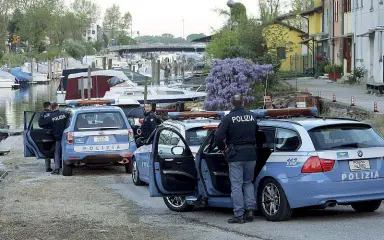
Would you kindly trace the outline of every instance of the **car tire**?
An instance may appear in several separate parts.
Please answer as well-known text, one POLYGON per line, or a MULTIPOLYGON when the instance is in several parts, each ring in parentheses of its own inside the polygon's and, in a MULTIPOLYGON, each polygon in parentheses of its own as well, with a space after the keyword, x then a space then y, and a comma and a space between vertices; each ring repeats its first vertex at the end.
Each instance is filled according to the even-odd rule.
POLYGON ((131 163, 132 169, 132 179, 133 183, 137 186, 141 186, 145 184, 140 180, 139 168, 138 170, 136 159, 135 161, 135 158, 132 158, 132 165, 131 163))
POLYGON ((292 215, 293 211, 290 207, 284 191, 281 186, 276 180, 271 178, 266 178, 261 184, 258 194, 258 199, 259 209, 268 221, 285 221, 289 219, 292 215), (275 209, 271 209, 271 203, 273 208, 275 209), (272 196, 269 195, 272 194, 272 196))
POLYGON ((194 207, 193 205, 189 205, 186 201, 186 198, 184 197, 163 197, 164 202, 169 209, 176 212, 184 212, 191 211, 194 207))
POLYGON ((129 162, 129 163, 125 165, 125 171, 127 174, 131 174, 132 172, 132 161, 129 162))
POLYGON ((357 212, 373 212, 380 208, 382 201, 380 200, 375 200, 371 201, 368 201, 352 203, 351 205, 353 209, 357 212))
POLYGON ((73 165, 67 165, 63 164, 62 175, 65 176, 72 176, 73 174, 73 165))

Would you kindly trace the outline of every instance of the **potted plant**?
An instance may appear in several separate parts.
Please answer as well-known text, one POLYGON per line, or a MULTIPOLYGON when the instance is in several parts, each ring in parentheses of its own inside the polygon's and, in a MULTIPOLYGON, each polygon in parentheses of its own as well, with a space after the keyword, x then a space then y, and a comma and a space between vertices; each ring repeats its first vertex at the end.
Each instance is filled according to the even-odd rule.
POLYGON ((341 75, 343 71, 343 67, 341 65, 333 64, 331 65, 327 65, 323 68, 326 70, 324 71, 328 73, 328 79, 332 80, 336 80, 341 78, 341 75))

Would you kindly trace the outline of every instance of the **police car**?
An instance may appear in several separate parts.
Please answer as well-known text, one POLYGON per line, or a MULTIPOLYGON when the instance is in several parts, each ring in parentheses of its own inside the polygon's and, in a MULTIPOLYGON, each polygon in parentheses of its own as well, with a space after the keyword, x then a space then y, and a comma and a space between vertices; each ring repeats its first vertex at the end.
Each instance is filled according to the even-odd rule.
MULTIPOLYGON (((75 166, 105 164, 121 164, 126 166, 126 171, 130 172, 130 160, 136 147, 132 129, 123 112, 119 107, 107 106, 104 104, 109 104, 114 101, 104 100, 99 100, 81 101, 73 100, 65 103, 75 108, 68 108, 67 110, 70 114, 62 140, 62 174, 65 176, 71 176, 74 165, 75 166)), ((54 158, 55 142, 49 130, 42 129, 38 126, 39 112, 24 112, 24 153, 25 157, 31 157, 36 156, 37 159, 54 158)))
MULTIPOLYGON (((167 135, 160 139, 161 144, 165 146, 162 151, 171 152, 173 145, 182 142, 181 138, 185 139, 194 156, 195 155, 206 137, 209 130, 206 126, 216 126, 221 122, 214 118, 219 118, 224 114, 221 112, 169 112, 168 115, 169 120, 164 121, 160 126, 173 130, 167 135), (176 132, 180 135, 175 135, 174 132, 176 132)), ((139 186, 149 182, 149 160, 153 151, 154 132, 133 154, 132 163, 132 179, 135 185, 139 186)))
MULTIPOLYGON (((323 208, 339 205, 350 205, 358 212, 373 212, 379 208, 384 197, 384 140, 369 124, 349 119, 317 118, 317 109, 276 109, 274 110, 253 110, 255 116, 262 119, 259 123, 261 136, 265 137, 262 142, 258 144, 258 157, 255 169, 255 179, 254 184, 258 210, 270 221, 281 221, 289 219, 296 208, 310 207, 323 208), (270 116, 276 117, 288 115, 297 117, 284 119, 266 118, 270 116)), ((186 139, 176 130, 168 126, 164 126, 157 129, 154 134, 151 149, 152 154, 148 153, 149 163, 148 179, 151 197, 163 197, 166 206, 173 211, 184 211, 191 210, 196 205, 200 206, 223 207, 232 208, 230 180, 228 173, 228 165, 222 152, 215 146, 214 139, 215 126, 214 125, 195 156, 186 139), (166 141, 170 136, 179 141, 166 141)))

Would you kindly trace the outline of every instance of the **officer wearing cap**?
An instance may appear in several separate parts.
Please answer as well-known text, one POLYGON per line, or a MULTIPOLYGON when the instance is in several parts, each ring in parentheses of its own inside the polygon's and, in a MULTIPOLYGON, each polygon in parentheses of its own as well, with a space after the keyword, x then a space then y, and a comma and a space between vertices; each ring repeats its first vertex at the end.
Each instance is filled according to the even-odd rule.
MULTIPOLYGON (((46 125, 46 126, 41 125, 44 123, 44 118, 49 117, 51 110, 51 103, 48 101, 43 103, 44 110, 40 116, 38 123, 40 128, 46 129, 50 129, 50 126, 46 125)), ((51 163, 51 159, 47 158, 45 161, 46 172, 52 172, 51 163)))
POLYGON ((147 139, 156 128, 156 121, 157 123, 156 115, 153 113, 151 104, 145 104, 145 116, 144 121, 141 127, 142 133, 142 137, 145 139, 147 139))
POLYGON ((225 154, 226 158, 229 163, 229 170, 231 185, 231 193, 233 204, 234 217, 229 219, 227 223, 243 223, 246 221, 253 221, 254 211, 256 207, 256 202, 253 182, 257 156, 255 147, 258 128, 257 122, 255 116, 249 111, 244 108, 244 102, 243 98, 240 94, 236 94, 231 99, 231 103, 233 107, 229 114, 223 118, 215 134, 215 142, 220 150, 225 150, 225 154))
POLYGON ((59 109, 59 105, 55 102, 51 104, 51 106, 52 110, 49 115, 44 118, 41 122, 42 127, 43 126, 49 126, 54 136, 56 142, 55 143, 55 151, 54 158, 55 168, 52 173, 52 174, 57 175, 60 173, 61 163, 60 165, 61 151, 62 151, 61 144, 62 136, 66 126, 67 119, 69 118, 69 114, 67 112, 61 111, 59 109))

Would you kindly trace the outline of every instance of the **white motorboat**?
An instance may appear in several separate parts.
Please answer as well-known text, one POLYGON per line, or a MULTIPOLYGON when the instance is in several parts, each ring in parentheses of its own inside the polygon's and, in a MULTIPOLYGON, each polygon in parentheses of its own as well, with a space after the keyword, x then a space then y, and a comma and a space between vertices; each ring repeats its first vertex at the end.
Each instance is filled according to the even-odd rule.
POLYGON ((11 74, 7 72, 1 71, 0 72, 0 88, 14 88, 18 86, 20 84, 16 84, 15 81, 15 77, 11 74))

